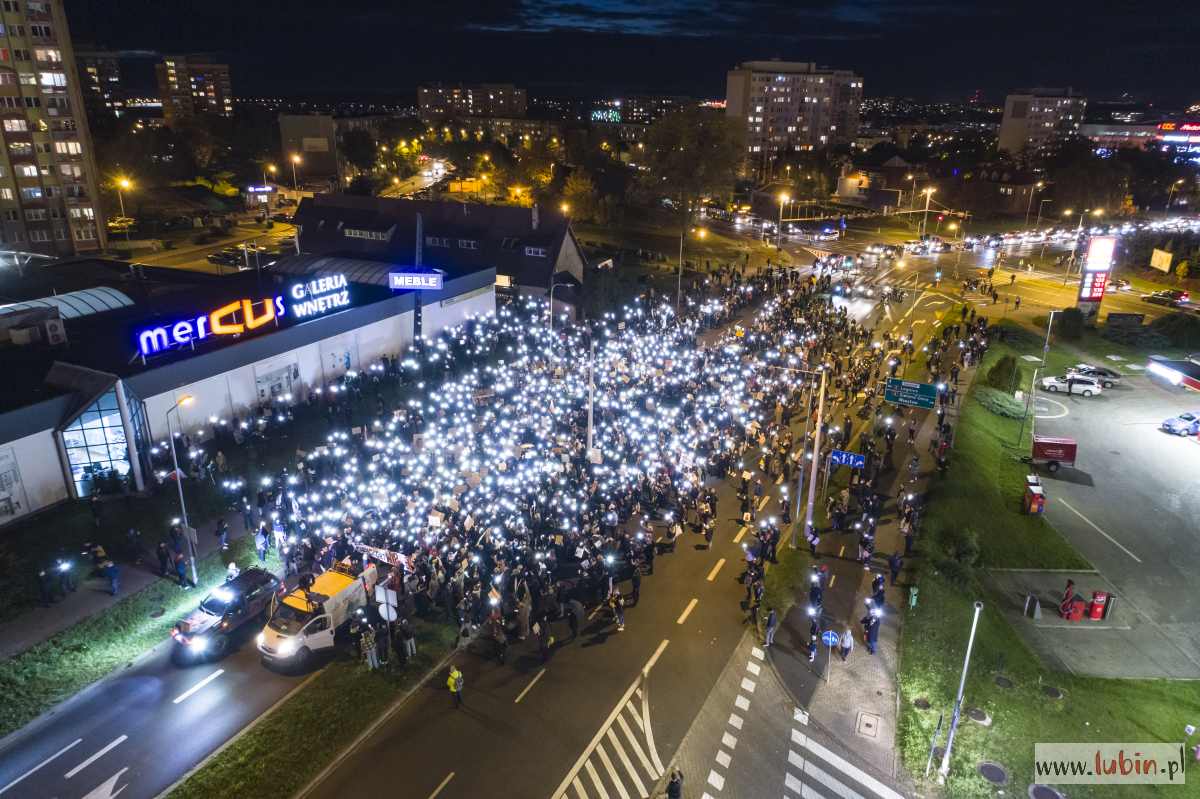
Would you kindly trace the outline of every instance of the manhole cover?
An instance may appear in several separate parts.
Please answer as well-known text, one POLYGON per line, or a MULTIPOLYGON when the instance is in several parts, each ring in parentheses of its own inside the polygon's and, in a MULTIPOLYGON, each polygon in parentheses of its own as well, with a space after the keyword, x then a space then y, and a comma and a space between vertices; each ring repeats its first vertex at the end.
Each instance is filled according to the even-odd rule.
POLYGON ((982 708, 972 707, 966 711, 966 714, 971 720, 984 726, 990 726, 991 722, 991 718, 982 708))
POLYGON ((1042 689, 1043 694, 1048 697, 1054 699, 1059 699, 1063 698, 1064 694, 1062 690, 1053 686, 1044 686, 1042 689))
POLYGON ((165 608, 158 608, 150 613, 151 618, 158 618, 162 617, 165 613, 165 608))
POLYGON ((1010 689, 1014 687, 1014 683, 1009 679, 1005 677, 1001 676, 995 676, 995 684, 1000 687, 1006 689, 1010 689))
POLYGON ((922 697, 914 700, 913 705, 917 708, 921 710, 928 710, 931 706, 927 698, 922 697))
POLYGON ((995 785, 1005 785, 1008 781, 1008 775, 1006 770, 1001 765, 989 761, 985 761, 978 764, 977 769, 980 775, 995 785))
POLYGON ((1065 799, 1065 795, 1059 791, 1047 785, 1034 784, 1029 786, 1028 791, 1029 799, 1065 799))
POLYGON ((881 719, 878 714, 863 712, 859 712, 856 724, 856 733, 864 737, 873 738, 877 738, 879 733, 879 724, 881 719))

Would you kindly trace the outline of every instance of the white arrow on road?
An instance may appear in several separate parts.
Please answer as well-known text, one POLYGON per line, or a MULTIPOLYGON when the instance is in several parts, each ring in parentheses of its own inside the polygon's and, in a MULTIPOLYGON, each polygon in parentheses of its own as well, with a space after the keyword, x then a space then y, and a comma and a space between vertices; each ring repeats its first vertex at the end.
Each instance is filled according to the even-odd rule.
POLYGON ((84 796, 83 799, 113 799, 124 791, 128 786, 128 784, 122 786, 114 791, 117 782, 126 771, 128 771, 128 766, 119 771, 103 783, 84 796))

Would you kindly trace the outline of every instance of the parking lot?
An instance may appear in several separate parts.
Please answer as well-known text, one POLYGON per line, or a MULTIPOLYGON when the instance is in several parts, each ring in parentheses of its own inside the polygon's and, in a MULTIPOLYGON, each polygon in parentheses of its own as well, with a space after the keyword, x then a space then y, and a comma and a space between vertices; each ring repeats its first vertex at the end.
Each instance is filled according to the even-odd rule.
POLYGON ((1078 444, 1077 462, 1052 476, 1042 473, 1047 495, 1047 518, 1072 542, 1118 592, 1126 614, 1120 624, 1148 622, 1158 633, 1156 646, 1169 648, 1175 667, 1168 676, 1200 677, 1200 593, 1193 590, 1200 557, 1200 445, 1196 438, 1170 435, 1160 429, 1163 420, 1185 412, 1200 411, 1200 394, 1168 385, 1122 363, 1106 363, 1126 375, 1121 384, 1090 398, 1039 391, 1035 403, 1038 434, 1074 438, 1078 444), (1190 665, 1191 674, 1179 674, 1179 667, 1190 665))

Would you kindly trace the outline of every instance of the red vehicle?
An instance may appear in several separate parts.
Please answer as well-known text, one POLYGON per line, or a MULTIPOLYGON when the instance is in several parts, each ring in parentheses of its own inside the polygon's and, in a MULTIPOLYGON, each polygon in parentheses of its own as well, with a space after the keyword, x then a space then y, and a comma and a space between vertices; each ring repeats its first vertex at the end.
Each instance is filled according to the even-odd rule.
POLYGON ((1056 473, 1061 465, 1074 465, 1077 454, 1077 443, 1074 439, 1035 435, 1033 441, 1031 463, 1045 466, 1050 473, 1056 473))

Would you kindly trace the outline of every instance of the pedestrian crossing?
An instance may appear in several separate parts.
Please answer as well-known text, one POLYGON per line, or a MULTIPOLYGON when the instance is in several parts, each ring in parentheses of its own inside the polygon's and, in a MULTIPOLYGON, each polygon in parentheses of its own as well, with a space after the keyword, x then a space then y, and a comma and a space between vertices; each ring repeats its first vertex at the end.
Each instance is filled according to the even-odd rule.
POLYGON ((904 799, 903 795, 881 782, 814 740, 799 729, 792 729, 787 765, 785 773, 785 799, 828 799, 833 796, 842 799, 904 799))
POLYGON ((649 705, 644 684, 631 693, 598 736, 582 761, 566 779, 564 788, 554 795, 551 799, 646 799, 665 771, 656 748, 649 713, 649 705))

